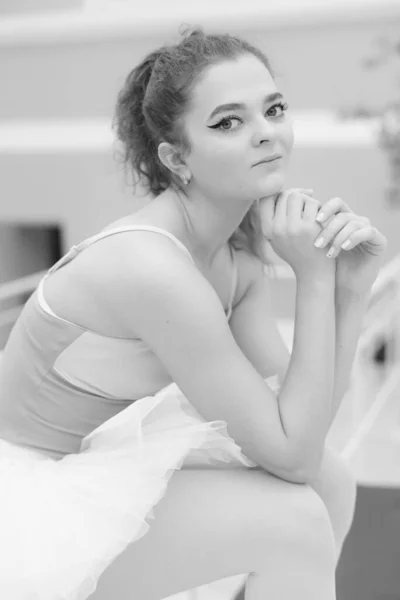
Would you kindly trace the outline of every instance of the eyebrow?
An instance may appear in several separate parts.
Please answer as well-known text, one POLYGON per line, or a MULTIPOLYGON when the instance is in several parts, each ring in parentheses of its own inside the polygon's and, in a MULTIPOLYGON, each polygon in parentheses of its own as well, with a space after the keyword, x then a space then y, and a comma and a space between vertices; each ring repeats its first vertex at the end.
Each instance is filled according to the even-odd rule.
MULTIPOLYGON (((229 103, 227 104, 223 104, 216 107, 212 112, 209 117, 209 119, 213 118, 217 114, 228 110, 232 110, 245 109, 246 105, 242 103, 229 103)), ((276 92, 268 95, 264 98, 264 103, 266 103, 281 99, 283 99, 283 94, 276 92)))

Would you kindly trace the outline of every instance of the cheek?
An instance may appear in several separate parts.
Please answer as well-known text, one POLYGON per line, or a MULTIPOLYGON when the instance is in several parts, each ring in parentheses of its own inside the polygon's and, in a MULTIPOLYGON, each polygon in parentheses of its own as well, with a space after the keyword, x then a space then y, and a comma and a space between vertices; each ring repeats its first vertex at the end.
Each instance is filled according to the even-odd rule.
POLYGON ((196 167, 209 177, 213 178, 229 175, 231 179, 240 176, 242 170, 244 170, 246 164, 244 146, 239 140, 227 139, 223 138, 216 138, 202 147, 201 151, 198 151, 196 161, 196 167))
POLYGON ((282 139, 284 147, 289 156, 291 152, 294 144, 294 133, 293 129, 292 122, 293 121, 289 120, 285 123, 285 125, 281 133, 282 133, 282 139))

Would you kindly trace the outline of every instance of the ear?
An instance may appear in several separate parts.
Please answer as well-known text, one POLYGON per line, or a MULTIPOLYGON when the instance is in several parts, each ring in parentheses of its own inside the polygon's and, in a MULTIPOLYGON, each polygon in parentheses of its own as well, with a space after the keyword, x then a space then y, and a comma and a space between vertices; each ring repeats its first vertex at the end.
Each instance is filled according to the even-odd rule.
POLYGON ((160 160, 172 173, 176 175, 180 178, 185 177, 190 179, 190 173, 188 168, 183 159, 180 151, 176 147, 169 143, 165 142, 161 142, 158 147, 158 155, 160 160))

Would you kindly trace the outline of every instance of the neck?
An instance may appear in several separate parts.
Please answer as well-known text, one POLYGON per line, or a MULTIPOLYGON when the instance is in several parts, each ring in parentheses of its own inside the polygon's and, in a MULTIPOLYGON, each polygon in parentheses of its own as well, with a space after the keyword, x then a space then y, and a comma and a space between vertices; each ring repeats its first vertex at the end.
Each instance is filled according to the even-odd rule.
POLYGON ((185 243, 193 255, 198 257, 203 264, 211 265, 217 253, 226 243, 239 226, 254 201, 240 202, 233 200, 210 200, 190 189, 186 197, 182 192, 166 191, 182 218, 185 225, 185 243))

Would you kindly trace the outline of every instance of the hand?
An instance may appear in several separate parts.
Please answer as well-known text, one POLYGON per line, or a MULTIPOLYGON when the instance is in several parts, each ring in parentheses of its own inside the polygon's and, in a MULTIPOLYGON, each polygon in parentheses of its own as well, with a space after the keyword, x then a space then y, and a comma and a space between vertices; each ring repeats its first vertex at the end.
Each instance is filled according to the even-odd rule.
POLYGON ((263 233, 276 254, 292 267, 297 279, 307 276, 317 276, 317 272, 321 271, 335 275, 336 266, 335 262, 326 257, 326 251, 313 247, 313 243, 322 228, 316 221, 316 217, 321 206, 320 202, 316 200, 300 188, 288 188, 275 195, 261 198, 259 204, 259 211, 263 233))
POLYGON ((378 274, 387 245, 387 238, 373 226, 368 218, 356 215, 341 198, 335 197, 325 203, 319 210, 316 220, 321 224, 322 228, 320 235, 324 241, 322 248, 330 244, 333 253, 330 258, 336 258, 336 287, 344 287, 361 294, 369 291, 378 274), (350 242, 344 249, 343 246, 346 241, 350 242))

